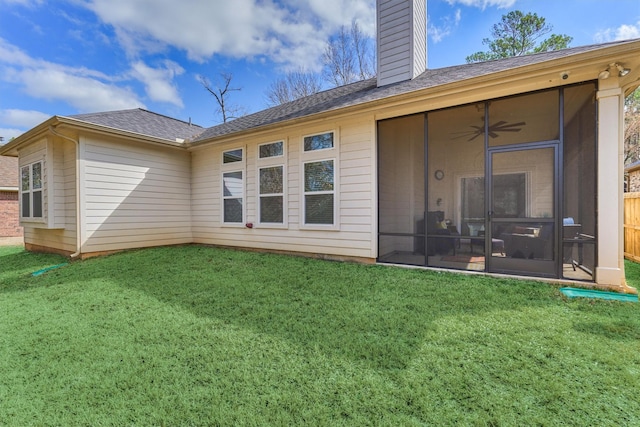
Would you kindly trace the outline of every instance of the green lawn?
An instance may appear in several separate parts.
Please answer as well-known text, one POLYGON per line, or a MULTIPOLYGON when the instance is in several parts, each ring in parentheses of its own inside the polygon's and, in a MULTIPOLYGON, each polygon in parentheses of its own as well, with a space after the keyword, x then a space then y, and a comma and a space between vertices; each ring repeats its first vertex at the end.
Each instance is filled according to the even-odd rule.
MULTIPOLYGON (((584 299, 567 300, 555 287, 540 283, 375 266, 369 266, 194 246, 133 251, 70 264, 33 278, 30 272, 66 261, 58 256, 29 254, 17 247, 0 247, 0 425, 258 425, 390 425, 548 425, 603 426, 640 425, 640 304, 584 299)), ((640 269, 629 263, 630 285, 639 285, 640 269)))

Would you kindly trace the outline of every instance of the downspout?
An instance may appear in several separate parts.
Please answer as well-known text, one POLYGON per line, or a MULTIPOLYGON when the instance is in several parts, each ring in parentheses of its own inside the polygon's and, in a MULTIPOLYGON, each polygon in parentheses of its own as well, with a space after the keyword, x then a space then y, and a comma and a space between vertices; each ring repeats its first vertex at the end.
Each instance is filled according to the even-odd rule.
POLYGON ((74 259, 80 255, 81 251, 81 223, 80 184, 80 158, 79 141, 62 134, 56 132, 53 126, 49 126, 49 131, 53 134, 59 137, 72 142, 75 144, 76 152, 75 172, 76 174, 75 184, 76 198, 76 252, 70 255, 70 258, 74 259))

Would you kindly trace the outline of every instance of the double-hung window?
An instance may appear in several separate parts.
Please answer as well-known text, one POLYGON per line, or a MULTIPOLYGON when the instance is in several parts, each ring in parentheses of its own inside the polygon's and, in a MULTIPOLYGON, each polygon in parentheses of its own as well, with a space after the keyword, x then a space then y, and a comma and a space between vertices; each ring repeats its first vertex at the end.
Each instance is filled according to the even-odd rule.
POLYGON ((24 219, 43 219, 43 162, 39 161, 21 167, 21 217, 24 219))
POLYGON ((222 222, 228 224, 243 224, 244 220, 244 185, 245 169, 244 148, 239 148, 231 150, 224 151, 222 161, 222 203, 223 207, 222 218, 222 222))
POLYGON ((333 131, 320 134, 311 135, 303 137, 303 150, 302 154, 304 225, 311 226, 336 226, 336 149, 333 131))
POLYGON ((258 145, 258 211, 259 223, 265 225, 285 225, 285 192, 284 141, 278 141, 275 142, 258 145))

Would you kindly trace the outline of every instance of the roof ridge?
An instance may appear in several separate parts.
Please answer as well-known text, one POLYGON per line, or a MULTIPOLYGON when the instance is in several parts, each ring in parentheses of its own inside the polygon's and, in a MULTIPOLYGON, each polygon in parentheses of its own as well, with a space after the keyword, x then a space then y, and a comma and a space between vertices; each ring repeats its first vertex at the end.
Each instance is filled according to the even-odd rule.
POLYGON ((144 108, 138 107, 136 108, 115 110, 101 111, 88 113, 84 113, 67 116, 67 117, 72 118, 80 118, 88 116, 103 116, 117 114, 122 114, 129 113, 134 111, 138 111, 151 114, 156 116, 185 124, 191 126, 193 126, 204 129, 204 127, 193 122, 180 119, 146 109, 144 108))
POLYGON ((142 111, 161 117, 166 118, 183 123, 190 126, 194 126, 205 129, 204 128, 204 127, 200 125, 193 123, 190 118, 189 121, 184 120, 173 117, 142 108, 138 108, 138 110, 142 111))

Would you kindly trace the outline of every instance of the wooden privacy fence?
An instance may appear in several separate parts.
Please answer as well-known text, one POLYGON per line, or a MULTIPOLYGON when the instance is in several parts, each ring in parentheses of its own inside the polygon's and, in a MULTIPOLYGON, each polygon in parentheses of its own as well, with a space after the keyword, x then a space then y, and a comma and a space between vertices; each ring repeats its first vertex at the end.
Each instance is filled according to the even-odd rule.
POLYGON ((625 258, 635 261, 640 262, 640 192, 624 193, 624 254, 625 258))

